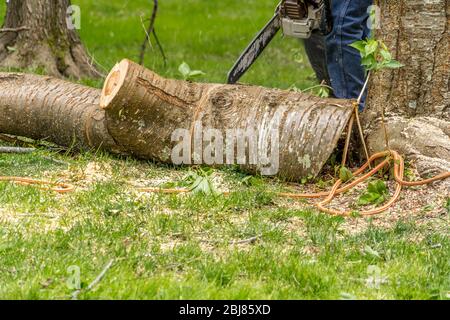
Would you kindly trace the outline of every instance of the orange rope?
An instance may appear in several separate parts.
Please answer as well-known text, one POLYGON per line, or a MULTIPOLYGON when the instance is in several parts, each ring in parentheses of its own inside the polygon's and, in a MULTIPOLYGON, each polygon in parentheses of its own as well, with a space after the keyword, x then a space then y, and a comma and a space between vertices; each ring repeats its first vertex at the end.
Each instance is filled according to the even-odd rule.
MULTIPOLYGON (((416 186, 428 184, 440 180, 450 178, 450 172, 443 173, 432 178, 420 181, 409 182, 404 180, 404 160, 396 151, 392 150, 374 154, 364 165, 353 173, 355 180, 344 185, 343 180, 338 180, 329 192, 309 193, 304 194, 300 193, 288 193, 278 192, 275 194, 279 197, 295 199, 312 199, 325 198, 314 205, 321 211, 333 215, 350 216, 354 213, 351 211, 341 211, 324 207, 331 202, 336 196, 345 192, 365 181, 384 168, 389 166, 393 159, 394 165, 394 179, 396 183, 396 188, 394 194, 388 202, 381 207, 372 210, 357 212, 361 216, 370 216, 379 214, 387 210, 398 200, 403 186, 416 186), (374 161, 384 158, 384 160, 368 172, 363 174, 371 165, 374 161)), ((74 186, 66 183, 54 183, 46 181, 19 177, 0 177, 0 181, 4 181, 16 183, 24 185, 37 185, 40 189, 53 191, 59 193, 69 193, 75 190, 74 186)), ((172 194, 177 194, 188 193, 192 190, 186 189, 142 188, 136 189, 141 192, 172 194)), ((224 195, 229 195, 231 192, 223 192, 224 195)))
MULTIPOLYGON (((403 186, 416 186, 428 184, 440 180, 450 178, 450 171, 426 180, 412 182, 404 181, 404 160, 396 151, 392 150, 374 154, 364 165, 353 173, 354 177, 360 177, 342 187, 343 181, 339 180, 336 182, 330 192, 310 193, 306 194, 296 193, 285 193, 279 192, 275 194, 280 197, 295 199, 305 199, 326 198, 315 204, 320 211, 333 215, 346 216, 350 216, 354 213, 351 211, 339 211, 334 209, 326 208, 325 205, 329 204, 337 195, 347 191, 371 177, 384 168, 390 165, 392 159, 394 162, 394 176, 396 184, 396 188, 394 194, 388 202, 381 207, 372 210, 357 212, 361 216, 371 216, 379 214, 387 210, 398 200, 403 186), (373 162, 384 157, 384 160, 374 168, 367 173, 362 175, 366 169, 370 167, 373 162)), ((189 193, 190 189, 173 189, 151 188, 138 188, 139 191, 143 192, 173 194, 178 194, 189 193)), ((231 192, 224 192, 223 195, 227 195, 231 192)))
MULTIPOLYGON (((326 208, 325 205, 330 203, 334 198, 337 193, 338 189, 337 188, 342 184, 342 180, 338 180, 330 192, 326 199, 316 204, 320 211, 333 215, 350 216, 354 212, 348 211, 340 211, 332 209, 326 208)), ((382 207, 367 211, 357 212, 361 216, 370 216, 379 214, 385 211, 391 207, 397 200, 400 195, 402 188, 402 184, 397 181, 395 193, 388 202, 384 205, 382 207)), ((394 167, 394 176, 398 177, 399 181, 403 180, 404 164, 403 160, 400 156, 400 165, 398 165, 397 157, 398 153, 394 151, 391 151, 389 156, 393 155, 395 164, 394 167)), ((366 179, 360 178, 358 183, 362 182, 390 163, 389 158, 385 160, 368 174, 366 179)), ((382 156, 383 152, 378 155, 382 156)))
POLYGON ((46 181, 27 178, 17 177, 1 177, 0 175, 0 181, 12 182, 15 183, 23 185, 37 185, 40 189, 45 190, 47 190, 59 193, 66 193, 73 192, 75 188, 74 187, 73 185, 62 183, 54 183, 46 181))

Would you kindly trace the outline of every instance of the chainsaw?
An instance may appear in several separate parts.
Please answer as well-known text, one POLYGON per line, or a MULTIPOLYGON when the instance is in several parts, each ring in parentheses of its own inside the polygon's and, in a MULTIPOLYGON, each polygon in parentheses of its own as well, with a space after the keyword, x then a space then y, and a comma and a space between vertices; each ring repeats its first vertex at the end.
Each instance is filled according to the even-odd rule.
POLYGON ((254 39, 241 55, 231 70, 228 75, 228 84, 235 84, 253 64, 276 35, 281 28, 284 35, 302 39, 307 39, 311 37, 313 31, 318 30, 324 35, 329 34, 332 29, 332 23, 330 3, 331 0, 282 0, 275 10, 275 15, 257 35, 254 39))

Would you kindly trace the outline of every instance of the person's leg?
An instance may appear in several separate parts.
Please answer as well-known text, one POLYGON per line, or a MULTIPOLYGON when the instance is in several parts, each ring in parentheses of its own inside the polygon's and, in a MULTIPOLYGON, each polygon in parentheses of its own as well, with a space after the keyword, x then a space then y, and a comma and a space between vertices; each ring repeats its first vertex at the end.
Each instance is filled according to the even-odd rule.
POLYGON ((327 64, 326 51, 326 47, 325 36, 322 35, 317 31, 312 34, 311 38, 304 40, 305 50, 307 54, 310 63, 315 73, 317 78, 320 83, 324 81, 329 86, 331 86, 330 79, 328 72, 327 64))
MULTIPOLYGON (((332 13, 334 25, 332 33, 328 35, 326 39, 328 70, 330 76, 330 80, 336 97, 341 98, 354 99, 358 97, 363 87, 366 75, 361 63, 361 58, 359 52, 355 49, 349 46, 354 42, 366 38, 369 33, 367 21, 369 17, 368 9, 372 4, 373 0, 340 0, 338 1, 332 1, 332 13)), ((364 95, 363 102, 366 99, 364 95)))

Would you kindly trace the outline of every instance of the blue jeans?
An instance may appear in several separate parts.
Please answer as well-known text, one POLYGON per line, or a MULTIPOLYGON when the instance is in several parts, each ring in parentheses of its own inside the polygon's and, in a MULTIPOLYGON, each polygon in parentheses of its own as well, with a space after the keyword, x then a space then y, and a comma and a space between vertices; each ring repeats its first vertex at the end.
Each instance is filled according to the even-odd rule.
MULTIPOLYGON (((308 55, 317 75, 321 77, 319 80, 324 80, 331 85, 335 97, 344 99, 357 99, 363 87, 366 77, 365 71, 361 65, 361 58, 359 52, 355 49, 349 46, 353 42, 370 37, 370 30, 367 23, 369 16, 368 9, 372 4, 373 0, 333 0, 331 8, 334 26, 332 31, 323 41, 325 46, 315 45, 321 41, 317 39, 311 39, 306 41, 306 46, 308 55), (321 79, 325 73, 329 78, 327 79, 321 79), (323 65, 327 65, 327 70, 323 70, 323 65)), ((363 95, 362 105, 363 107, 366 93, 363 95)))

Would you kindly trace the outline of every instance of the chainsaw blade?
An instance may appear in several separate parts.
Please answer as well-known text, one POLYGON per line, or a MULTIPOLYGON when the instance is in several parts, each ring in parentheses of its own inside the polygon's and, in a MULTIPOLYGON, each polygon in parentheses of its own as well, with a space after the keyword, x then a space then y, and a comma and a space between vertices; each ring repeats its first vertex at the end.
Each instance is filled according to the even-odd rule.
POLYGON ((255 38, 245 50, 239 58, 231 70, 228 75, 228 84, 235 84, 245 73, 253 64, 272 40, 281 28, 281 22, 279 14, 277 13, 258 34, 255 38))

